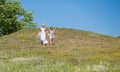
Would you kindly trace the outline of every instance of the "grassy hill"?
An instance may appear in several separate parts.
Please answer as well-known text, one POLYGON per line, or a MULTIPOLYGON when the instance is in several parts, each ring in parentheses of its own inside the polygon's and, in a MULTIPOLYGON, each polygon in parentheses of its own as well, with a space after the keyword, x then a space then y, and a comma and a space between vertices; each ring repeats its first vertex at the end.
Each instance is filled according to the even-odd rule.
POLYGON ((37 37, 37 35, 39 31, 39 29, 33 29, 31 30, 27 29, 21 30, 15 33, 12 33, 12 34, 0 37, 0 72, 119 72, 120 70, 120 39, 108 36, 95 33, 86 31, 70 29, 62 28, 56 28, 56 32, 55 45, 54 47, 50 47, 48 44, 46 48, 41 45, 39 40, 37 37))

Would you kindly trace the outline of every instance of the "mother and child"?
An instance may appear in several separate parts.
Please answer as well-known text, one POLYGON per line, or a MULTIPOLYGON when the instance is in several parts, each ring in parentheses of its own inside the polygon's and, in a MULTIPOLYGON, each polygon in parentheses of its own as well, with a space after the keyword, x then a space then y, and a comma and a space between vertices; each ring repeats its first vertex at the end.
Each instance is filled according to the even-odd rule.
POLYGON ((54 45, 54 41, 55 35, 54 36, 55 32, 55 31, 53 27, 52 26, 48 28, 50 29, 47 31, 46 32, 45 24, 42 24, 40 30, 40 32, 38 34, 38 38, 39 38, 41 42, 44 46, 48 44, 48 39, 47 41, 46 34, 47 34, 49 38, 49 43, 52 47, 54 45))

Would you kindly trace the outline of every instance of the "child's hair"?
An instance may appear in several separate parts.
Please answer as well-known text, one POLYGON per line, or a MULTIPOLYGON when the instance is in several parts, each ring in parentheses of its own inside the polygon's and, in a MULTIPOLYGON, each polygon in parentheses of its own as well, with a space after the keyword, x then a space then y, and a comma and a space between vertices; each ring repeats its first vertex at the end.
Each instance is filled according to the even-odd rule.
POLYGON ((52 27, 51 25, 50 30, 53 30, 53 26, 52 27))

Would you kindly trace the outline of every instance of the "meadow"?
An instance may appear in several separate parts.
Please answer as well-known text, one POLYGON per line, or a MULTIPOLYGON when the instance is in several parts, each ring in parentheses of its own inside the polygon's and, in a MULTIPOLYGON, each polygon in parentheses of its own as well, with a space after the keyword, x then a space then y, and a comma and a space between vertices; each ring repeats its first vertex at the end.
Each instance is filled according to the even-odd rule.
POLYGON ((113 37, 105 35, 99 34, 92 32, 87 31, 70 29, 64 28, 56 28, 55 44, 52 48, 50 45, 45 46, 47 47, 42 46, 37 36, 39 29, 35 28, 37 29, 23 29, 9 35, 7 35, 0 37, 0 72, 120 72, 120 39, 118 38, 113 37))

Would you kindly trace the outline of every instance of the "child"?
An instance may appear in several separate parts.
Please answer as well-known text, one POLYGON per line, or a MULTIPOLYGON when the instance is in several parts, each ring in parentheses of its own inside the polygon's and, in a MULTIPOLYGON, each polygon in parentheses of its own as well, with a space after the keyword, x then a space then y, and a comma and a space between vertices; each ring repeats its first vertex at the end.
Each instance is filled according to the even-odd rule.
POLYGON ((46 33, 45 29, 46 31, 45 24, 42 24, 40 30, 41 30, 38 35, 38 36, 41 41, 43 45, 46 45, 48 42, 46 38, 46 33))
POLYGON ((54 28, 51 26, 49 29, 49 33, 48 34, 49 38, 49 42, 52 47, 54 45, 54 41, 55 35, 54 37, 55 32, 54 28))

